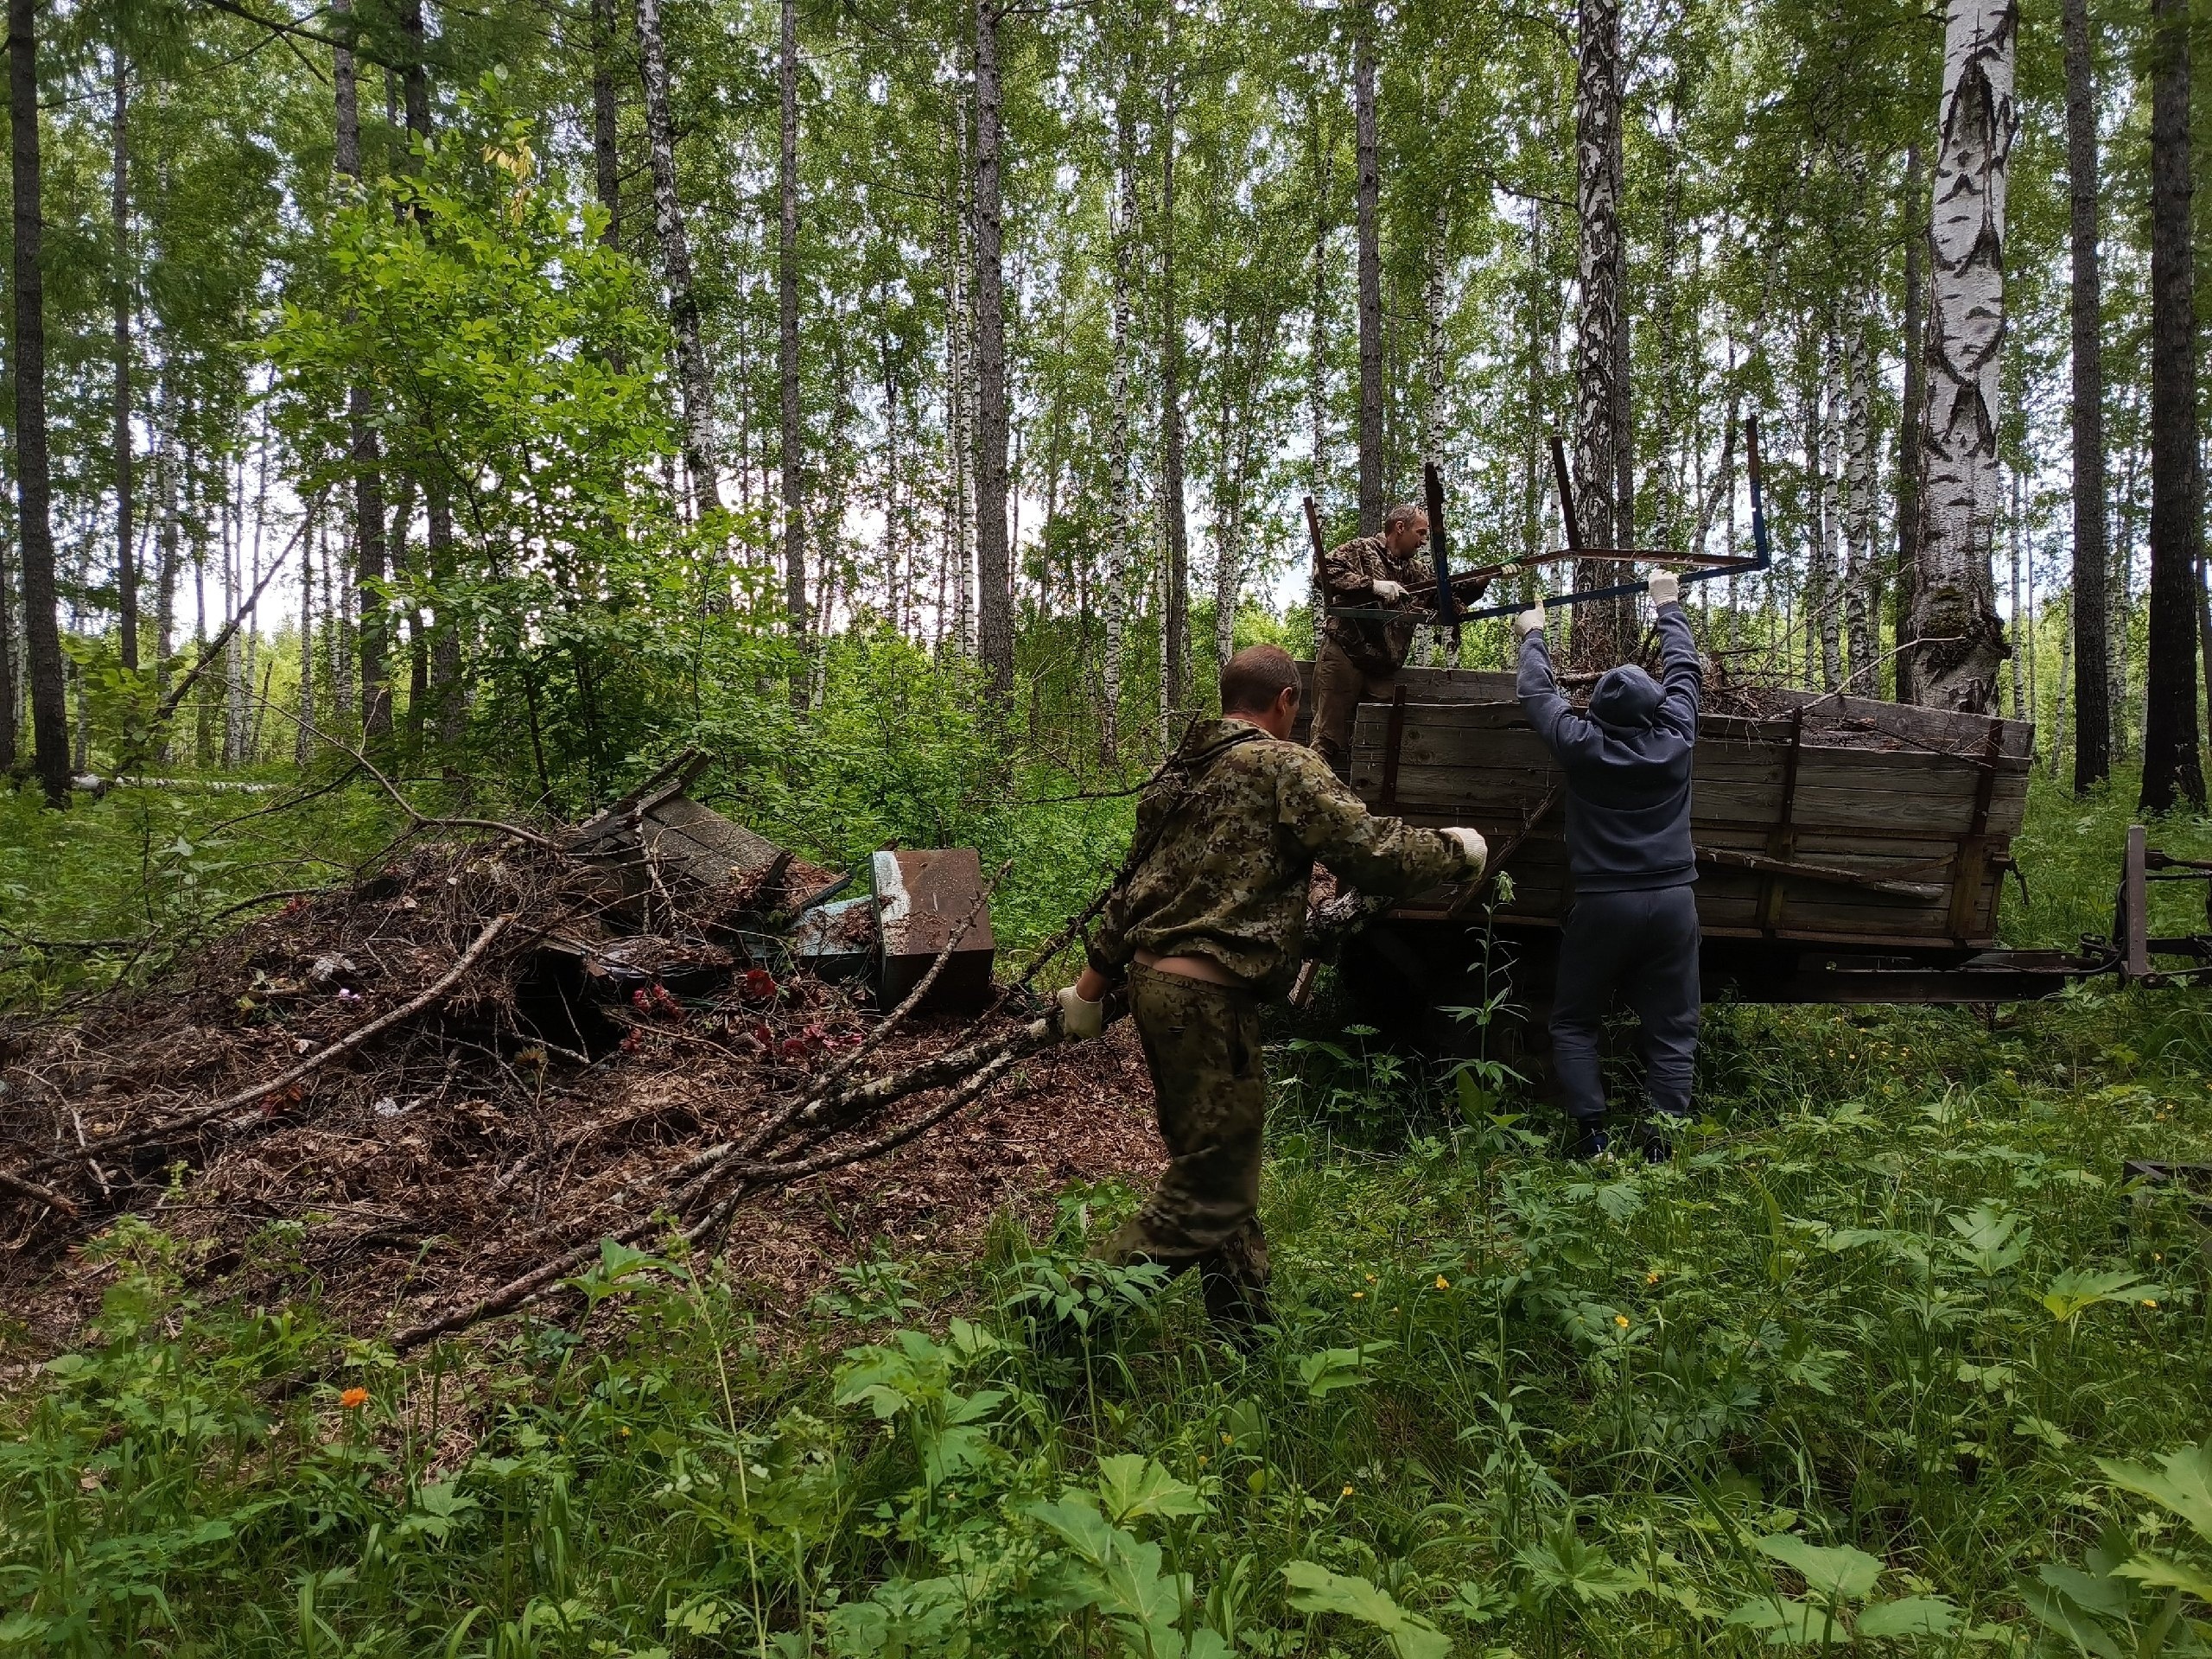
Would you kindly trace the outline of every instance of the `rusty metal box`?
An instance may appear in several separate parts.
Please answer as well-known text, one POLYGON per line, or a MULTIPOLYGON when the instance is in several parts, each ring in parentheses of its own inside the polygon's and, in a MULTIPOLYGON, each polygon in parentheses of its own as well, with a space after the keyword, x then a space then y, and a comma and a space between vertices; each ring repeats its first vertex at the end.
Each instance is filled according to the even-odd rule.
POLYGON ((966 917, 975 914, 919 1010, 963 1011, 979 1008, 990 994, 995 946, 987 901, 977 906, 983 883, 978 853, 974 848, 880 851, 873 855, 872 872, 882 948, 882 1002, 886 1008, 896 1006, 925 975, 966 917))

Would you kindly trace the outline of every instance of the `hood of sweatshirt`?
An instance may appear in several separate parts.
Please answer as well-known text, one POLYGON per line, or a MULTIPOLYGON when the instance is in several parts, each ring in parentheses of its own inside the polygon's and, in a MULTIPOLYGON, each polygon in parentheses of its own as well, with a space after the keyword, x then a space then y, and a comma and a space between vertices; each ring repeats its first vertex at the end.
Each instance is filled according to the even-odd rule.
POLYGON ((1641 666, 1625 664, 1605 672, 1594 690, 1586 710, 1591 719, 1609 728, 1624 731, 1640 731, 1650 728, 1663 700, 1662 689, 1641 666))

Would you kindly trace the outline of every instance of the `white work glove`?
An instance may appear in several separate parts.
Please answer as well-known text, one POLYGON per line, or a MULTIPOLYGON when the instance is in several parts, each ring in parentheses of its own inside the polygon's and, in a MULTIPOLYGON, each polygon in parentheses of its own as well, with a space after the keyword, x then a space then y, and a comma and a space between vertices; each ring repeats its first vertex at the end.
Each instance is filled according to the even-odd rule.
POLYGON ((1064 1039, 1071 1042, 1090 1040, 1101 1036, 1103 1027, 1103 1001, 1089 1001, 1081 997, 1074 985, 1062 988, 1057 995, 1061 1014, 1061 1029, 1064 1039))
POLYGON ((1475 829, 1465 827, 1453 827, 1442 830, 1442 833, 1458 845, 1468 867, 1467 878, 1471 880, 1482 874, 1486 868, 1487 849, 1484 837, 1475 829))
POLYGON ((1516 641, 1525 640, 1530 634, 1541 634, 1546 624, 1546 609, 1541 603, 1513 616, 1512 626, 1516 641))
POLYGON ((1678 601, 1680 597, 1680 581, 1673 572, 1662 571, 1654 575, 1649 581, 1648 592, 1656 607, 1678 601))
POLYGON ((1386 579, 1376 579, 1370 583, 1375 599, 1386 605, 1395 605, 1405 597, 1406 588, 1402 583, 1386 579))

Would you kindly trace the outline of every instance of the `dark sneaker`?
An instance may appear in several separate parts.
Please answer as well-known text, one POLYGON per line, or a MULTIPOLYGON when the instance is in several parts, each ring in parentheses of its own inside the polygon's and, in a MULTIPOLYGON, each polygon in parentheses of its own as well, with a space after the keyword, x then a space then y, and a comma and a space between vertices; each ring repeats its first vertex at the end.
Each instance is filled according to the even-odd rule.
POLYGON ((1595 1122, 1573 1124, 1574 1137, 1569 1155, 1583 1161, 1599 1161, 1609 1160, 1611 1155, 1610 1138, 1601 1124, 1595 1122))
POLYGON ((1641 1128, 1641 1148, 1644 1161, 1654 1164, 1669 1162, 1690 1121, 1688 1117, 1666 1113, 1655 1113, 1641 1128))

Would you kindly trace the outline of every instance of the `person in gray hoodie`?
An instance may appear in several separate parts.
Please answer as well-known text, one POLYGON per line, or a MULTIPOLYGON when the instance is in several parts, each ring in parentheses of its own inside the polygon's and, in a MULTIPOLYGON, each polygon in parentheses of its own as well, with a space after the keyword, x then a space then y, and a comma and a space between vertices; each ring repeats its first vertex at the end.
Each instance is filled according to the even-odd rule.
POLYGON ((1701 693, 1700 661, 1672 574, 1650 579, 1662 663, 1660 683, 1635 664, 1613 667, 1599 680, 1585 712, 1574 711, 1559 689, 1544 639, 1545 612, 1541 604, 1514 618, 1520 645, 1516 690, 1525 713, 1560 765, 1566 780, 1566 837, 1575 897, 1564 925, 1551 1026, 1555 1071, 1582 1156, 1596 1156, 1608 1150, 1599 1049, 1604 1020, 1618 995, 1638 1016, 1637 1053, 1644 1066, 1655 1135, 1646 1144, 1654 1156, 1664 1156, 1668 1130, 1688 1118, 1700 1014, 1699 927, 1692 888, 1697 874, 1690 828, 1693 753, 1701 693))

